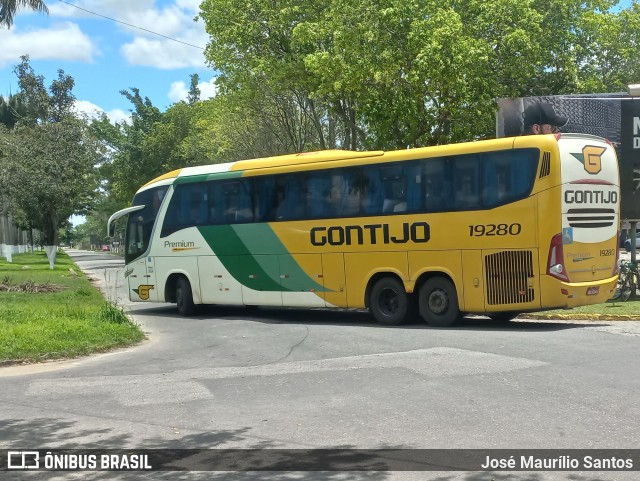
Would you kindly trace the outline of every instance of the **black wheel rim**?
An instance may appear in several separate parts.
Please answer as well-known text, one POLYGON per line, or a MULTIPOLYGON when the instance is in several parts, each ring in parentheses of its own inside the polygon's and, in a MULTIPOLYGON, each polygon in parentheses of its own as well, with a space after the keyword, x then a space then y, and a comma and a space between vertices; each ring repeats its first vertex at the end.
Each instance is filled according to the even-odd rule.
POLYGON ((428 305, 429 309, 432 313, 440 315, 446 312, 449 306, 449 302, 447 294, 442 290, 435 290, 430 293, 428 300, 428 305))
POLYGON ((393 290, 388 288, 381 291, 379 296, 378 305, 382 313, 386 315, 394 315, 398 311, 399 305, 398 294, 393 290))

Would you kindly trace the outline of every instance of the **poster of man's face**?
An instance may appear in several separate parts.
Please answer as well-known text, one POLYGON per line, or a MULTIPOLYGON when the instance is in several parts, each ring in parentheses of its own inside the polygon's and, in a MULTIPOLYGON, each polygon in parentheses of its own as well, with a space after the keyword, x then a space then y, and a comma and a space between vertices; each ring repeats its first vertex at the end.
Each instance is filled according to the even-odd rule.
POLYGON ((640 220, 640 98, 633 98, 623 94, 604 94, 598 95, 554 96, 498 99, 498 112, 496 122, 496 137, 505 137, 551 133, 583 133, 605 138, 615 146, 620 164, 621 192, 621 218, 625 220, 640 220))

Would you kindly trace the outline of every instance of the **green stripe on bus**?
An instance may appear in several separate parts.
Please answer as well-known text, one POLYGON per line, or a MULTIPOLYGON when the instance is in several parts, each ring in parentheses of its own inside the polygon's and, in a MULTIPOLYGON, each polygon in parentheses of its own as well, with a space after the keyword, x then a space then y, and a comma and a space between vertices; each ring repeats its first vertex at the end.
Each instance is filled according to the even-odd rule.
POLYGON ((263 291, 293 291, 293 289, 283 287, 280 282, 280 265, 289 275, 288 283, 296 286, 295 291, 312 291, 321 292, 325 291, 323 285, 319 284, 309 277, 290 254, 268 224, 259 224, 246 224, 197 227, 200 232, 220 261, 231 275, 242 284, 253 289, 263 291))
MULTIPOLYGON (((296 289, 281 289, 284 290, 307 291, 325 292, 326 290, 322 284, 319 284, 306 273, 289 253, 284 245, 268 224, 243 224, 235 225, 234 229, 245 246, 247 246, 249 251, 254 253, 265 252, 274 253, 279 255, 279 265, 278 280, 280 276, 280 272, 286 272, 289 277, 288 283, 296 286, 296 289)), ((257 256, 258 262, 263 257, 257 256)))
POLYGON ((205 174, 194 175, 179 177, 175 178, 174 185, 193 183, 205 182, 215 180, 221 180, 238 178, 242 177, 243 171, 237 171, 233 172, 224 172, 205 174))

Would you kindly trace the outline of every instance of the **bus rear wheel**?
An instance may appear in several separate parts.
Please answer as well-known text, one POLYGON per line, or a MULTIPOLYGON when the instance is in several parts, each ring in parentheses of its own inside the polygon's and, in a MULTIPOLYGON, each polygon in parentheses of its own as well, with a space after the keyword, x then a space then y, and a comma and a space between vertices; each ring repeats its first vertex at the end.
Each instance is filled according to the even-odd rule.
POLYGON ((419 291, 419 306, 420 314, 429 325, 436 327, 448 327, 453 325, 458 322, 461 316, 455 287, 450 280, 440 277, 432 277, 425 282, 421 287, 419 291))
POLYGON ((406 291, 403 284, 397 279, 390 277, 386 277, 377 281, 372 288, 370 296, 369 309, 371 314, 380 325, 393 326, 403 324, 415 316, 415 301, 406 291))
POLYGON ((191 315, 194 313, 195 307, 193 300, 192 290, 189 281, 184 277, 180 277, 177 282, 175 296, 177 308, 179 314, 186 317, 191 315))

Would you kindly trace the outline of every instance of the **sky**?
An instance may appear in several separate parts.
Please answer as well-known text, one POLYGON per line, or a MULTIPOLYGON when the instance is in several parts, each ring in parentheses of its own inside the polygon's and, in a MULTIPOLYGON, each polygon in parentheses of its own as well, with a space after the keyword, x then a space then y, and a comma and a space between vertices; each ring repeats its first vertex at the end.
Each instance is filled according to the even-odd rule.
POLYGON ((0 28, 0 95, 7 96, 18 91, 17 78, 13 70, 20 62, 20 55, 30 55, 30 63, 36 74, 45 76, 45 87, 57 78, 59 68, 75 79, 76 109, 91 114, 103 110, 113 122, 128 118, 132 105, 119 91, 135 87, 162 111, 175 102, 186 99, 190 84, 190 74, 198 73, 200 80, 201 99, 215 96, 215 71, 206 65, 203 52, 208 40, 203 21, 194 21, 201 0, 60 0, 46 0, 50 15, 36 13, 24 8, 17 12, 12 29, 0 28))
MULTIPOLYGON (((0 28, 0 95, 6 96, 18 90, 17 79, 13 71, 14 66, 20 63, 20 55, 29 54, 34 72, 45 77, 45 84, 48 88, 60 68, 75 79, 74 93, 77 99, 77 110, 91 114, 97 110, 106 112, 112 121, 121 121, 130 115, 131 104, 119 91, 135 87, 162 111, 175 102, 186 99, 191 74, 197 73, 200 78, 201 99, 215 96, 214 71, 206 65, 203 54, 208 40, 202 21, 194 21, 201 0, 44 0, 49 9, 49 15, 39 14, 27 9, 18 10, 12 29, 0 28)), ((621 0, 617 8, 628 7, 632 0, 621 0)))

